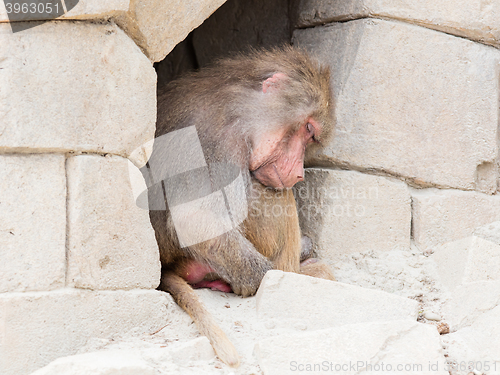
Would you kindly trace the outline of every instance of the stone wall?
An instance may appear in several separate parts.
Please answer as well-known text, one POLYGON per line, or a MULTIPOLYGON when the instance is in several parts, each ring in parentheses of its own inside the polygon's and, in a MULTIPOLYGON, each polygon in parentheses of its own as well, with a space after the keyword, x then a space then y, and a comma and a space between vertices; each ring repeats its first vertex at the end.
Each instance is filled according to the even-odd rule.
POLYGON ((297 188, 302 222, 306 233, 316 238, 318 254, 333 261, 343 255, 358 252, 408 247, 411 239, 423 251, 430 251, 439 245, 471 235, 477 227, 500 219, 499 154, 499 27, 493 20, 500 10, 500 2, 495 1, 483 6, 479 1, 458 2, 419 2, 412 5, 396 1, 361 1, 297 0, 292 6, 293 43, 308 50, 330 66, 333 74, 336 126, 334 140, 321 151, 308 159, 310 179, 297 188))
POLYGON ((193 29, 201 24, 225 0, 201 0, 186 2, 177 0, 115 1, 80 0, 76 6, 56 21, 30 22, 31 28, 13 33, 3 0, 0 5, 0 374, 5 375, 27 374, 59 357, 74 354, 92 337, 111 338, 132 331, 137 334, 154 332, 168 323, 171 310, 177 308, 168 295, 154 290, 159 285, 160 267, 158 249, 147 211, 136 207, 129 178, 129 168, 136 168, 129 160, 141 164, 141 153, 132 152, 154 137, 156 116, 156 75, 153 62, 161 60, 193 29))

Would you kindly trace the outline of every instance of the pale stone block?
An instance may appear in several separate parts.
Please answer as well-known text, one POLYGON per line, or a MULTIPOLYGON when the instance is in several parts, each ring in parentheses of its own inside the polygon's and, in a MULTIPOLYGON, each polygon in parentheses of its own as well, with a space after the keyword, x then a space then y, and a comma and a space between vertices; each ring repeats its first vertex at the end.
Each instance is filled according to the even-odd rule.
POLYGON ((129 168, 136 168, 125 159, 115 156, 80 155, 68 159, 67 164, 68 186, 68 285, 81 288, 102 289, 156 288, 159 283, 161 270, 158 248, 147 210, 137 207, 132 192, 131 183, 129 179, 129 168))
POLYGON ((136 344, 133 349, 107 349, 95 352, 59 358, 40 370, 35 371, 32 375, 50 375, 54 374, 61 375, 122 375, 126 374, 135 375, 145 375, 168 374, 176 375, 195 374, 197 369, 195 366, 201 362, 206 363, 214 360, 215 353, 207 337, 203 336, 186 342, 169 344, 167 348, 165 344, 142 348, 136 344))
POLYGON ((331 66, 333 87, 335 95, 336 130, 332 142, 310 161, 314 165, 342 165, 352 169, 375 170, 395 175, 421 186, 451 187, 466 190, 477 190, 491 194, 497 190, 498 172, 496 162, 499 153, 498 140, 499 65, 500 50, 417 26, 382 20, 366 19, 295 31, 294 41, 331 66))
POLYGON ((169 350, 171 357, 173 362, 181 366, 185 366, 188 364, 198 361, 208 361, 214 359, 215 355, 216 355, 210 342, 206 336, 202 336, 195 339, 172 346, 169 350))
POLYGON ((128 158, 137 168, 141 168, 145 166, 149 159, 153 151, 154 139, 148 141, 136 149, 131 152, 128 158))
POLYGON ((47 292, 8 293, 0 294, 0 356, 0 374, 5 375, 27 374, 45 365, 59 357, 76 354, 79 349, 85 345, 90 338, 108 338, 128 334, 138 335, 155 332, 168 323, 172 312, 177 313, 175 304, 170 296, 165 293, 157 291, 114 291, 94 292, 71 289, 64 289, 59 291, 47 292))
MULTIPOLYGON (((227 0, 193 0, 188 2, 180 0, 113 0, 109 1, 95 0, 81 0, 66 13, 58 18, 58 20, 80 20, 84 19, 103 20, 111 19, 121 26, 125 31, 152 61, 160 61, 180 42, 194 29, 198 26, 227 0)), ((9 21, 4 3, 0 1, 0 23, 9 21)), ((39 19, 39 17, 27 17, 26 20, 39 19)))
POLYGON ((399 181, 360 173, 353 171, 344 171, 320 169, 307 169, 305 181, 296 185, 295 193, 302 232, 313 240, 315 250, 321 258, 332 264, 343 255, 371 250, 386 251, 397 248, 410 249, 411 215, 411 205, 409 192, 407 186, 399 181))
POLYGON ((494 222, 478 228, 474 231, 474 235, 480 237, 497 244, 500 245, 500 221, 495 221, 497 222, 494 222))
POLYGON ((440 375, 448 375, 444 368, 445 361, 438 333, 435 327, 407 320, 378 323, 370 323, 352 324, 313 332, 301 333, 288 333, 264 339, 256 343, 255 352, 264 375, 276 375, 301 373, 314 374, 332 373, 343 374, 375 374, 384 373, 440 375))
POLYGON ((140 356, 140 352, 136 350, 106 350, 104 351, 65 357, 57 359, 48 365, 32 373, 31 375, 121 375, 157 375, 158 373, 154 367, 149 364, 140 356))
POLYGON ((500 305, 500 280, 494 281, 481 281, 464 284, 457 287, 446 301, 442 309, 444 317, 452 330, 456 330, 470 325, 485 312, 489 311, 500 305))
POLYGON ((472 236, 459 240, 455 241, 436 247, 432 258, 436 263, 439 276, 444 285, 451 291, 461 284, 479 281, 496 280, 500 280, 500 245, 476 236, 472 236))
POLYGON ((44 155, 0 155, 0 292, 17 291, 51 290, 65 286, 66 257, 65 252, 66 222, 66 194, 65 159, 64 155, 48 154, 44 155))
POLYGON ((127 32, 146 53, 151 61, 157 62, 163 60, 167 54, 193 30, 197 27, 227 0, 193 0, 189 1, 179 0, 131 0, 131 12, 115 18, 116 22, 123 26, 127 32))
MULTIPOLYGON (((101 19, 108 18, 118 12, 126 12, 129 10, 130 0, 109 0, 105 1, 95 0, 80 0, 78 1, 73 0, 65 2, 67 13, 57 18, 66 20, 77 19, 101 19)), ((0 2, 0 22, 9 22, 7 10, 4 2, 0 2)), ((30 11, 23 15, 23 20, 42 20, 39 15, 30 11)), ((44 2, 36 1, 38 3, 42 3, 44 2)), ((58 3, 54 1, 53 4, 58 3)))
POLYGON ((156 117, 156 75, 151 63, 123 31, 117 25, 76 22, 49 22, 13 35, 8 24, 0 24, 0 119, 0 150, 9 149, 32 152, 36 150, 83 151, 127 155, 135 149, 154 137, 156 117))
POLYGON ((263 279, 256 295, 257 313, 260 319, 266 320, 268 325, 277 327, 315 330, 349 324, 367 322, 377 322, 408 319, 416 321, 419 306, 417 301, 409 299, 385 292, 293 273, 287 273, 280 271, 274 270, 268 272, 263 279))
POLYGON ((390 18, 418 24, 433 29, 439 30, 497 46, 500 42, 500 28, 497 21, 500 17, 500 2, 496 1, 466 0, 449 0, 439 1, 425 0, 417 2, 410 2, 394 0, 350 0, 346 1, 326 0, 295 0, 292 6, 295 24, 300 27, 315 25, 337 21, 345 21, 364 17, 390 18))
POLYGON ((459 365, 460 370, 460 364, 466 364, 472 367, 467 371, 477 374, 500 375, 500 359, 498 355, 500 352, 500 326, 498 323, 500 320, 500 306, 497 305, 494 309, 485 311, 469 326, 462 328, 456 332, 443 336, 443 342, 447 345, 448 357, 449 361, 456 361, 459 365))
POLYGON ((453 190, 425 189, 411 189, 413 214, 412 219, 412 236, 417 246, 422 250, 431 249, 436 246, 472 235, 476 228, 500 219, 500 195, 491 196, 479 193, 453 190))

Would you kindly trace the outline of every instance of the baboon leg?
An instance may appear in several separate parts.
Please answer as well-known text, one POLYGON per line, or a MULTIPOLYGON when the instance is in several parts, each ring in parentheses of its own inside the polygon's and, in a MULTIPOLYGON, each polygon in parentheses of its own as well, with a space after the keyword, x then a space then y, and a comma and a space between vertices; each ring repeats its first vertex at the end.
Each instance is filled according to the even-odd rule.
POLYGON ((238 367, 240 362, 238 354, 235 348, 226 335, 219 327, 214 320, 212 316, 206 309, 190 285, 181 277, 170 271, 163 271, 160 287, 161 290, 169 292, 180 307, 188 313, 195 323, 200 333, 208 338, 211 344, 220 360, 232 367, 238 367))

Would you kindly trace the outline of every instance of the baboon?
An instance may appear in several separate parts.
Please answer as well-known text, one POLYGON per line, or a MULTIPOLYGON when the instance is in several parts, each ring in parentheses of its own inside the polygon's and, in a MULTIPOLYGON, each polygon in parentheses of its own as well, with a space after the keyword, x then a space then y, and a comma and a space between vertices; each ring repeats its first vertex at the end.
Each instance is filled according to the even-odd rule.
POLYGON ((150 216, 160 250, 162 277, 159 289, 169 292, 180 306, 192 317, 201 334, 207 336, 220 359, 231 366, 239 366, 239 357, 234 347, 198 299, 192 288, 206 287, 243 296, 254 295, 267 270, 275 269, 333 279, 333 275, 326 265, 311 257, 311 246, 301 238, 295 201, 291 187, 304 178, 304 158, 306 147, 322 143, 332 133, 332 104, 329 69, 312 60, 307 54, 293 47, 284 48, 254 51, 218 61, 213 65, 171 82, 159 91, 157 126, 153 151, 148 163, 150 216))

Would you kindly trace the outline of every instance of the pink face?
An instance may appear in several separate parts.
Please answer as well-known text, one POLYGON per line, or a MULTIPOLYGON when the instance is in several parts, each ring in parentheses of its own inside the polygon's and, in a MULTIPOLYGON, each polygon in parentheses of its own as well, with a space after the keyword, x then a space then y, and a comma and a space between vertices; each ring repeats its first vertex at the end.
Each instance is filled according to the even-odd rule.
POLYGON ((286 133, 286 129, 273 133, 267 134, 261 139, 257 143, 253 150, 250 161, 250 170, 253 174, 263 185, 279 189, 288 188, 292 187, 296 182, 304 180, 304 156, 307 145, 316 141, 315 136, 320 135, 321 127, 314 119, 308 118, 300 127, 296 132, 290 135, 286 133))

